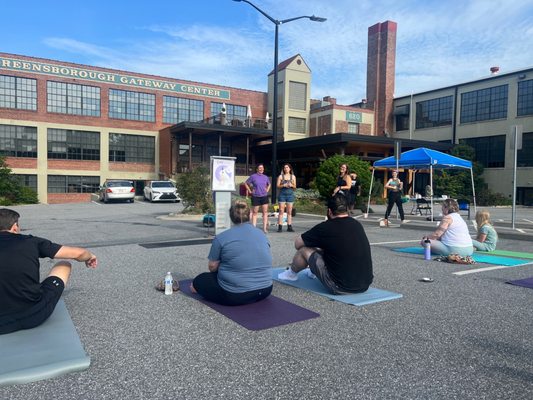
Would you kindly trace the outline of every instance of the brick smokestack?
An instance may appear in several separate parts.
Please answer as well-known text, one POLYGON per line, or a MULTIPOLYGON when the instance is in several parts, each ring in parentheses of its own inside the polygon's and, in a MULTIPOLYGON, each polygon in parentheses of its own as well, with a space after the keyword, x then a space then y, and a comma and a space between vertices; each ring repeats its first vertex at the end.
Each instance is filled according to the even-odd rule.
POLYGON ((383 136, 385 131, 392 134, 393 128, 393 110, 395 67, 396 41, 397 23, 390 21, 376 24, 368 28, 367 82, 367 99, 369 108, 374 108, 375 114, 375 128, 374 135, 383 136))

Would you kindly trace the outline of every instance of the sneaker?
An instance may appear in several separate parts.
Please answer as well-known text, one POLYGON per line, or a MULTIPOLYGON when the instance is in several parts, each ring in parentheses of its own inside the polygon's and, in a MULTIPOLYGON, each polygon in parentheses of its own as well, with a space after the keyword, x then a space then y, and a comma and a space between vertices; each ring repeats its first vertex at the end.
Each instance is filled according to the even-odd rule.
POLYGON ((287 232, 294 232, 293 227, 292 229, 292 225, 287 225, 287 232))
POLYGON ((277 232, 282 232, 282 225, 278 224, 278 228, 277 232))
POLYGON ((298 274, 292 271, 292 269, 288 268, 288 269, 278 274, 278 279, 283 280, 295 281, 298 280, 298 274))

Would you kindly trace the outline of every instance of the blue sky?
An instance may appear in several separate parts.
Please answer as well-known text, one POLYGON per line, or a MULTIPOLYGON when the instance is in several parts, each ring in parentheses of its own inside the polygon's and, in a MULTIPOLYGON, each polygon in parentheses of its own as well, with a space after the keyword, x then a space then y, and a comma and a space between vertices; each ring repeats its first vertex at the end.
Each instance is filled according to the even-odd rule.
MULTIPOLYGON (((367 28, 375 23, 390 20, 398 22, 395 96, 401 96, 489 76, 490 66, 499 66, 502 73, 533 66, 533 1, 528 0, 299 0, 251 0, 273 18, 280 20, 305 15, 315 15, 327 18, 327 22, 319 23, 303 19, 279 27, 279 61, 300 53, 312 71, 311 97, 317 99, 330 95, 343 105, 357 102, 366 97, 367 28)), ((150 0, 93 0, 84 2, 27 0, 3 2, 0 29, 0 52, 5 52, 118 69, 241 88, 266 91, 268 74, 273 68, 274 24, 247 4, 226 0, 150 0)))

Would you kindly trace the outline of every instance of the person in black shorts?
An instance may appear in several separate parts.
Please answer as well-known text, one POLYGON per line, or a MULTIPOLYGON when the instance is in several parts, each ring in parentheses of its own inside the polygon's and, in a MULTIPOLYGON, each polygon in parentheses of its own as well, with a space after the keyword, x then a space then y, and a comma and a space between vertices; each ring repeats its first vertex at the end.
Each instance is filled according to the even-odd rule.
POLYGON ((16 211, 2 207, 0 211, 0 334, 6 334, 20 330, 33 328, 43 323, 52 313, 63 291, 71 272, 71 264, 66 261, 57 262, 52 268, 47 278, 40 282, 39 263, 39 258, 68 259, 84 262, 88 268, 95 268, 97 264, 97 257, 87 250, 82 248, 63 246, 42 238, 20 234, 19 220, 20 216, 16 211))
POLYGON ((295 240, 295 246, 297 251, 289 268, 278 275, 278 279, 291 280, 298 280, 297 273, 309 266, 313 277, 317 277, 332 294, 341 294, 365 292, 373 281, 372 259, 369 241, 361 224, 356 220, 349 217, 347 200, 344 194, 336 193, 328 202, 328 220, 318 224, 295 240))

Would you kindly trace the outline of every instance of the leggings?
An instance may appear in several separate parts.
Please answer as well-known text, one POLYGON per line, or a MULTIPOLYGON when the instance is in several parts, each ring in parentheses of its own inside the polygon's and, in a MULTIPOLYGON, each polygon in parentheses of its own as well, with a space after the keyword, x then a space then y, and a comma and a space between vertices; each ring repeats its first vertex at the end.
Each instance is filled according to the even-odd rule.
POLYGON ((389 193, 388 200, 388 204, 385 215, 385 219, 389 219, 388 218, 394 205, 395 203, 397 207, 400 215, 400 218, 403 222, 404 218, 404 212, 402 202, 401 193, 399 192, 394 192, 390 191, 389 193))
POLYGON ((264 299, 270 295, 272 290, 272 285, 266 288, 250 291, 238 293, 230 292, 224 289, 219 285, 217 277, 217 272, 208 272, 198 275, 193 281, 193 286, 202 297, 207 300, 221 305, 234 306, 253 303, 264 299))

